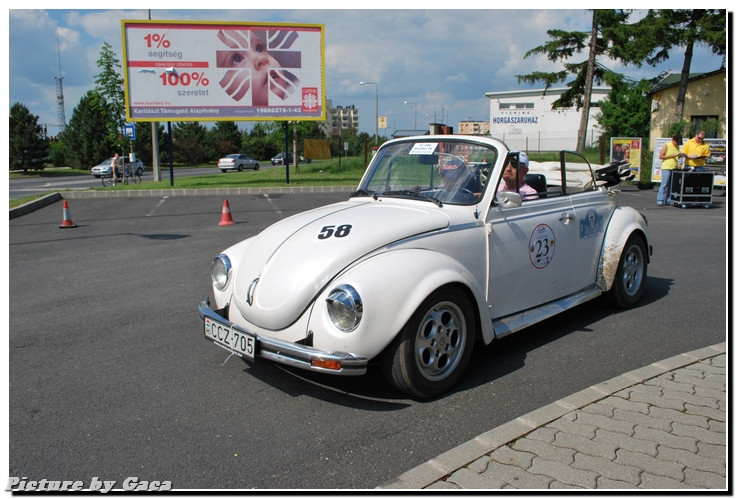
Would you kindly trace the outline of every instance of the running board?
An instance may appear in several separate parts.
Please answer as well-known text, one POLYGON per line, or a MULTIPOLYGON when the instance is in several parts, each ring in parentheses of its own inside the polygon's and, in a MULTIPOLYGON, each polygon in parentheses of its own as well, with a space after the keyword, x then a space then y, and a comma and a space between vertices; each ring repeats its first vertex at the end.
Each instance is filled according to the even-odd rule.
POLYGON ((574 307, 599 296, 603 293, 598 287, 594 286, 582 291, 528 310, 515 314, 492 320, 495 337, 500 338, 523 329, 574 307))

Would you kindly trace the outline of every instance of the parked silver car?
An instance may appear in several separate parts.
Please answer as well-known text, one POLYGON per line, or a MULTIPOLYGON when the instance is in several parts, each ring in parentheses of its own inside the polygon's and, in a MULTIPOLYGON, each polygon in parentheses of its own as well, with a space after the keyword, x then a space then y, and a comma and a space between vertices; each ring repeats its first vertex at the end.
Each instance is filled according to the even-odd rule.
MULTIPOLYGON (((92 167, 91 170, 92 175, 96 178, 99 178, 103 176, 110 177, 111 173, 111 158, 107 158, 107 159, 97 165, 92 167)), ((141 160, 136 158, 136 160, 132 162, 126 160, 124 165, 134 165, 135 168, 134 173, 138 175, 142 175, 144 170, 144 165, 141 160)))
POLYGON ((258 170, 260 166, 258 162, 246 154, 230 154, 218 160, 218 168, 224 173, 235 170, 240 171, 248 168, 258 170))

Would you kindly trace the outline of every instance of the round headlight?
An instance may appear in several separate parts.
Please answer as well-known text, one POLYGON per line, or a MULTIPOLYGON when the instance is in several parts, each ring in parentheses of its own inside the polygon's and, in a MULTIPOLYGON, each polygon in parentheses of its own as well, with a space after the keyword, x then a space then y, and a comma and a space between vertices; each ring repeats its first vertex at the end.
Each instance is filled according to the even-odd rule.
POLYGON ((362 301, 357 291, 352 286, 344 285, 335 289, 331 292, 326 300, 327 304, 327 309, 330 319, 337 328, 344 332, 349 332, 354 330, 359 324, 362 318, 363 306, 362 301))
POLYGON ((231 269, 231 264, 229 259, 226 255, 222 254, 213 260, 211 267, 211 277, 214 287, 219 290, 223 290, 227 286, 231 269))

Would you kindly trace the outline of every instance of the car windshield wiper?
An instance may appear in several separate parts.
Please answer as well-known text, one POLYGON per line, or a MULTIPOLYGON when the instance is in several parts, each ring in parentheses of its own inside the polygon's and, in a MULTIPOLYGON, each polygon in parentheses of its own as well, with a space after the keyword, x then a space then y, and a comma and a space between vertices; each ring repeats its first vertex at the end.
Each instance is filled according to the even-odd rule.
POLYGON ((440 200, 431 196, 412 190, 388 190, 381 193, 382 195, 389 196, 407 196, 423 200, 432 202, 441 208, 443 205, 440 200))
POLYGON ((367 196, 371 196, 375 200, 379 199, 378 198, 374 191, 371 191, 363 189, 359 189, 359 190, 353 192, 348 196, 350 197, 367 196))

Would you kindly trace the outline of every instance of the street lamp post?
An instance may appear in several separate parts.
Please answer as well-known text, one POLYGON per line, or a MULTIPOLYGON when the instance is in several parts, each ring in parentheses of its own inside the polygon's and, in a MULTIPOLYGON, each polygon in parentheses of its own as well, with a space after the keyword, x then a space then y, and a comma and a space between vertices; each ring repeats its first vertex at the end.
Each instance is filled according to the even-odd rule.
POLYGON ((376 82, 365 82, 361 81, 359 85, 375 85, 376 99, 375 97, 376 103, 376 117, 375 140, 375 144, 378 145, 378 123, 379 119, 378 110, 379 109, 378 104, 378 83, 376 82))
POLYGON ((405 100, 404 103, 405 104, 413 104, 414 106, 414 130, 418 129, 417 128, 416 120, 417 118, 417 103, 413 102, 410 102, 405 100))

